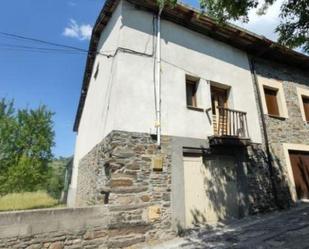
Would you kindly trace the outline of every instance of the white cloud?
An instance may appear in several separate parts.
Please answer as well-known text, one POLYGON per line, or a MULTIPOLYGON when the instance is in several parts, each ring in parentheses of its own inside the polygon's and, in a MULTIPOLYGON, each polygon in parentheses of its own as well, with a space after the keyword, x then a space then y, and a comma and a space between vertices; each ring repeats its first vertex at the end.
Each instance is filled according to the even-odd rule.
MULTIPOLYGON (((243 23, 240 21, 232 22, 235 24, 248 30, 268 38, 275 41, 278 39, 278 35, 275 33, 275 29, 278 25, 280 22, 279 13, 280 15, 280 8, 284 0, 277 0, 273 5, 268 8, 265 15, 258 15, 257 13, 257 9, 254 9, 249 12, 249 22, 247 23, 243 23)), ((264 1, 260 1, 259 6, 260 7, 264 1)))
POLYGON ((76 38, 80 40, 89 40, 91 36, 92 30, 92 26, 88 24, 83 24, 79 25, 74 19, 70 19, 70 21, 67 28, 64 29, 63 34, 64 36, 72 38, 76 38))

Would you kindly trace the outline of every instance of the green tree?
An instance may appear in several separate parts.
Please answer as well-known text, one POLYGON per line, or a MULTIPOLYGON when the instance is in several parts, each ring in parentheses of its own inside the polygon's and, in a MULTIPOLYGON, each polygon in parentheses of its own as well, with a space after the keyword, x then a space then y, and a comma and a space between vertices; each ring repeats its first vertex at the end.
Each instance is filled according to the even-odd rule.
POLYGON ((295 0, 293 1, 286 1, 281 8, 281 21, 280 25, 276 29, 280 36, 279 38, 279 42, 285 45, 293 48, 298 47, 302 47, 304 52, 309 53, 309 0, 295 0))
MULTIPOLYGON (((16 124, 15 119, 13 115, 14 113, 13 102, 8 102, 3 99, 0 102, 0 183, 5 182, 6 178, 6 173, 9 167, 15 163, 14 147, 15 147, 14 143, 14 139, 16 130, 16 124)), ((1 190, 3 186, 0 186, 0 190, 1 190)))
POLYGON ((57 199, 60 199, 62 191, 64 190, 66 168, 71 158, 68 158, 60 157, 56 159, 49 163, 48 171, 48 175, 46 183, 46 188, 49 194, 53 197, 57 199))
POLYGON ((51 149, 54 144, 54 138, 53 123, 52 119, 53 113, 47 110, 46 106, 41 106, 34 110, 23 109, 18 111, 17 118, 18 125, 19 129, 18 135, 16 140, 18 152, 19 157, 25 156, 26 157, 38 160, 47 167, 48 160, 49 162, 52 158, 52 153, 51 149))
POLYGON ((34 110, 23 109, 15 111, 13 102, 2 99, 0 103, 0 174, 0 194, 13 192, 33 191, 44 188, 48 169, 48 163, 52 158, 52 154, 51 149, 54 144, 54 138, 53 123, 52 119, 53 115, 45 106, 41 106, 34 110))
MULTIPOLYGON (((309 0, 285 0, 281 6, 280 23, 276 29, 279 36, 278 42, 291 48, 302 47, 303 51, 309 53, 309 0)), ((220 23, 230 20, 240 20, 244 22, 249 22, 248 14, 251 9, 257 9, 257 12, 262 15, 266 13, 269 6, 273 4, 276 0, 264 0, 263 6, 258 9, 259 0, 199 0, 201 10, 206 12, 209 15, 216 19, 220 23)), ((175 4, 178 0, 157 0, 159 5, 162 6, 166 4, 175 4)))
POLYGON ((34 158, 30 158, 25 156, 20 157, 18 162, 10 167, 9 168, 6 175, 6 179, 2 186, 3 186, 5 192, 31 192, 44 189, 45 182, 47 177, 47 169, 43 169, 46 167, 40 161, 34 158))

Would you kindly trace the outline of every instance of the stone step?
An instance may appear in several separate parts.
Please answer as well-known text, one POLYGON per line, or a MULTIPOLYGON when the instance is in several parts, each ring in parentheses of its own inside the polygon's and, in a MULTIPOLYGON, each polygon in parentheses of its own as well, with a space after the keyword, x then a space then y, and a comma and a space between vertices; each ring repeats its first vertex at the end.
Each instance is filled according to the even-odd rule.
POLYGON ((107 243, 107 247, 110 248, 121 248, 128 247, 135 244, 145 242, 145 235, 137 234, 129 234, 131 235, 120 236, 116 236, 109 239, 107 243))

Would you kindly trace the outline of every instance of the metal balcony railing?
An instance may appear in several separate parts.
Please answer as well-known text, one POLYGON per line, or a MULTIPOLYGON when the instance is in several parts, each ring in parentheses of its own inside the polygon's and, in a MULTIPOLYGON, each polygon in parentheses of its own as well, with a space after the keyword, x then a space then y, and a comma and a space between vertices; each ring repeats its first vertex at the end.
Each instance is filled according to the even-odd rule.
POLYGON ((245 139, 249 139, 249 134, 247 120, 247 113, 245 112, 235 110, 227 108, 221 107, 217 107, 216 112, 213 116, 213 122, 214 132, 215 136, 221 136, 238 138, 245 139))

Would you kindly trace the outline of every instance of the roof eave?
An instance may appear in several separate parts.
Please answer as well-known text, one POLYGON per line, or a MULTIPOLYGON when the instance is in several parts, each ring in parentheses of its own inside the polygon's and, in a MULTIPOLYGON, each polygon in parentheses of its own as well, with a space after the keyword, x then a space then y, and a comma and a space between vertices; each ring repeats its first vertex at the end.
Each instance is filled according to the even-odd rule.
MULTIPOLYGON (((238 27, 232 24, 218 24, 215 19, 212 18, 205 15, 201 15, 199 11, 183 4, 178 4, 173 8, 165 8, 162 13, 162 18, 178 24, 205 35, 247 52, 249 54, 254 57, 261 57, 289 65, 299 67, 300 69, 309 70, 309 57, 303 54, 283 46, 264 37, 238 27)), ((99 40, 101 34, 111 17, 120 0, 106 0, 103 8, 97 20, 92 33, 84 76, 80 99, 74 125, 74 131, 77 132, 82 114, 92 73, 93 66, 99 40)), ((158 9, 155 0, 146 0, 142 1, 138 0, 125 0, 133 4, 137 8, 152 12, 156 12, 158 9)))

